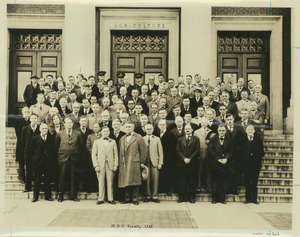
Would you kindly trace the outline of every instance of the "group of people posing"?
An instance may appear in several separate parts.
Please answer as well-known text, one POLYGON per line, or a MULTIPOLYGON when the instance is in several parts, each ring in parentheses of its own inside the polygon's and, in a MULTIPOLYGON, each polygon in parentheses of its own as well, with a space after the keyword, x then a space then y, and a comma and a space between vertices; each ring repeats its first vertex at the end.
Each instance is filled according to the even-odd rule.
POLYGON ((31 191, 34 182, 32 203, 38 201, 42 182, 45 200, 53 201, 51 192, 53 188, 58 192, 58 202, 64 201, 65 190, 70 189, 70 200, 79 201, 77 193, 79 189, 89 192, 99 191, 97 205, 103 204, 105 200, 112 204, 117 200, 123 203, 139 204, 139 194, 143 194, 145 203, 151 201, 159 203, 159 193, 178 193, 178 202, 188 201, 195 204, 195 193, 208 192, 212 194, 212 203, 226 203, 226 194, 230 193, 237 194, 237 185, 246 185, 245 203, 258 203, 257 194, 257 185, 263 154, 263 128, 269 121, 269 101, 267 96, 261 93, 262 89, 261 85, 249 80, 246 85, 244 79, 240 77, 235 84, 232 76, 224 83, 219 76, 215 78, 215 87, 211 86, 209 77, 202 77, 198 74, 179 77, 175 86, 175 79, 169 78, 166 82, 163 74, 158 75, 157 82, 154 74, 147 77, 149 83, 145 84, 144 75, 140 73, 135 74, 134 84, 130 84, 129 78, 123 73, 118 73, 116 82, 106 78, 104 71, 100 71, 96 77, 90 75, 88 79, 79 73, 76 78, 69 76, 66 82, 62 77, 55 78, 50 74, 45 78, 31 77, 31 82, 24 91, 24 98, 26 105, 22 110, 22 116, 15 118, 15 129, 17 137, 16 159, 19 163, 18 176, 21 182, 25 184, 25 192, 31 191), (51 183, 55 184, 51 189, 51 183))

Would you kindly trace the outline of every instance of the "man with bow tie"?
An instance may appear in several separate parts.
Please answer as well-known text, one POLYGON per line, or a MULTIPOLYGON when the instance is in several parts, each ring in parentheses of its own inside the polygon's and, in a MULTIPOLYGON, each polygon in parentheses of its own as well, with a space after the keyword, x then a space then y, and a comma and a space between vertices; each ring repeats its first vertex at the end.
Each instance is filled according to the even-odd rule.
POLYGON ((198 166, 198 161, 200 153, 200 142, 198 137, 192 135, 193 131, 192 126, 188 124, 184 126, 185 135, 179 138, 178 139, 176 150, 178 154, 178 167, 179 185, 178 196, 179 194, 178 204, 184 201, 188 201, 191 203, 195 203, 195 194, 197 182, 196 181, 196 175, 198 166))
POLYGON ((40 186, 42 179, 42 175, 44 175, 44 182, 45 200, 52 201, 51 192, 50 179, 53 165, 55 161, 56 156, 55 151, 55 147, 54 143, 55 137, 48 133, 48 125, 44 123, 40 125, 40 129, 41 133, 32 138, 31 147, 30 149, 32 154, 32 167, 34 175, 34 192, 32 202, 38 201, 39 197, 40 190, 40 186))
POLYGON ((104 203, 105 193, 105 179, 107 184, 107 197, 108 203, 112 204, 116 204, 114 200, 113 189, 113 179, 114 173, 117 169, 118 165, 118 151, 117 146, 115 140, 109 138, 110 130, 107 126, 103 127, 101 132, 102 136, 100 139, 95 140, 92 150, 92 157, 93 165, 97 175, 98 181, 99 195, 98 200, 96 204, 99 205, 104 203))
POLYGON ((70 175, 71 191, 70 195, 72 200, 78 202, 79 200, 77 196, 77 184, 76 169, 81 156, 84 144, 83 143, 83 139, 79 131, 73 130, 73 120, 68 117, 64 120, 65 130, 60 131, 56 136, 55 140, 55 144, 58 155, 58 161, 60 170, 59 181, 59 195, 58 202, 64 202, 66 176, 68 172, 70 175))
POLYGON ((55 90, 51 90, 49 94, 49 97, 46 101, 45 99, 45 104, 51 107, 54 107, 59 108, 59 101, 57 100, 58 96, 57 94, 58 94, 55 90))
POLYGON ((255 133, 255 129, 253 125, 248 125, 246 128, 246 132, 241 139, 236 148, 238 153, 241 160, 243 172, 244 172, 245 180, 246 191, 245 198, 245 204, 252 202, 252 203, 259 204, 257 197, 257 185, 260 171, 261 167, 262 158, 264 154, 263 142, 260 135, 255 133))
POLYGON ((226 134, 226 127, 223 123, 218 126, 218 134, 211 139, 208 145, 207 152, 207 156, 211 173, 213 178, 212 197, 212 203, 220 202, 226 205, 226 194, 230 188, 231 182, 231 176, 230 169, 229 165, 232 158, 232 147, 231 140, 226 134))
POLYGON ((128 120, 125 125, 126 130, 126 134, 121 139, 119 143, 119 180, 118 184, 119 188, 125 188, 125 203, 131 202, 135 205, 139 204, 138 200, 139 194, 139 187, 142 183, 141 170, 145 166, 147 157, 147 147, 141 135, 134 132, 134 124, 128 120))

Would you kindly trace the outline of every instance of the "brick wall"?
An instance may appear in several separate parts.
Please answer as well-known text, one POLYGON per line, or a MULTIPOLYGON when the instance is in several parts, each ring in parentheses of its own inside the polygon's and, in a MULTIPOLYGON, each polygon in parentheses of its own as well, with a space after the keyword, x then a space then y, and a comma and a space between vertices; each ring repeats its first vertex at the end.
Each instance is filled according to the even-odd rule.
MULTIPOLYGON (((212 7, 211 14, 212 12, 212 16, 274 16, 274 15, 283 17, 283 117, 285 118, 287 115, 287 109, 290 105, 291 93, 291 8, 266 8, 244 7, 212 7)), ((272 78, 269 79, 272 80, 272 78)))
POLYGON ((7 13, 10 14, 45 14, 64 15, 65 13, 65 7, 64 5, 60 5, 32 4, 8 4, 7 7, 7 13))

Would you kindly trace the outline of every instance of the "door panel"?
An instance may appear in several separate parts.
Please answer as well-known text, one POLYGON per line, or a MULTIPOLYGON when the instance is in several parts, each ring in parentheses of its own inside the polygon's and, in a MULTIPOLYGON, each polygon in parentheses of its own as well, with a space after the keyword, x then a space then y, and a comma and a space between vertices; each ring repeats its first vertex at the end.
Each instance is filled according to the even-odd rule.
POLYGON ((130 81, 130 83, 134 84, 134 74, 138 72, 139 72, 139 66, 140 62, 139 53, 114 53, 113 56, 113 63, 112 61, 113 67, 113 79, 115 84, 117 79, 116 77, 117 73, 121 72, 125 73, 125 75, 129 77, 130 81))
POLYGON ((59 52, 37 52, 37 76, 40 77, 44 77, 44 78, 49 74, 53 75, 54 78, 61 74, 61 53, 59 52))
POLYGON ((218 57, 218 75, 220 75, 224 82, 227 83, 227 77, 230 75, 232 75, 234 79, 233 82, 236 83, 238 78, 242 76, 243 58, 241 54, 219 54, 218 57))

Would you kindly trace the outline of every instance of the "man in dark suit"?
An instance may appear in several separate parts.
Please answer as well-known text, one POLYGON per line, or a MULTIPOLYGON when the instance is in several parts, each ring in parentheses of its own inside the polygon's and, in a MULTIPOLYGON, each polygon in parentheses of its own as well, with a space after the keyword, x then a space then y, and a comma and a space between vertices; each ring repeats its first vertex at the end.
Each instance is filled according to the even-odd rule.
POLYGON ((73 129, 75 129, 79 127, 80 126, 79 122, 80 116, 79 112, 80 108, 80 104, 78 102, 74 102, 72 107, 73 109, 73 111, 65 117, 67 117, 71 119, 73 123, 73 129))
POLYGON ((125 73, 121 72, 119 73, 117 73, 117 85, 116 83, 117 90, 117 94, 120 95, 120 89, 123 85, 124 87, 124 82, 123 80, 125 76, 125 73))
POLYGON ((57 92, 54 90, 52 90, 49 94, 49 98, 45 100, 45 102, 44 103, 49 106, 52 107, 60 108, 59 107, 59 101, 57 99, 57 92))
POLYGON ((136 73, 135 75, 135 79, 134 88, 138 90, 139 94, 141 94, 141 89, 144 84, 143 77, 145 76, 141 73, 136 73))
POLYGON ((190 99, 190 105, 192 109, 192 115, 193 117, 197 116, 197 108, 203 104, 201 96, 201 88, 196 87, 194 90, 194 93, 195 97, 190 99))
POLYGON ((84 89, 84 93, 78 96, 77 101, 80 103, 82 103, 83 98, 84 99, 88 99, 89 101, 89 103, 92 95, 93 90, 91 86, 89 85, 85 85, 84 89))
POLYGON ((67 103, 68 105, 67 99, 64 97, 62 97, 61 99, 60 97, 58 110, 61 117, 64 118, 68 115, 66 114, 70 114, 72 111, 68 108, 67 103))
POLYGON ((24 152, 24 156, 26 169, 25 182, 25 192, 27 192, 31 191, 31 184, 33 176, 32 171, 32 154, 30 148, 31 148, 31 144, 32 138, 36 135, 40 134, 39 126, 37 123, 37 115, 33 114, 31 114, 30 119, 30 125, 28 125, 22 128, 22 132, 21 139, 22 145, 24 152))
POLYGON ((192 116, 196 116, 195 114, 195 110, 194 112, 190 104, 190 98, 186 97, 184 99, 183 97, 183 102, 181 106, 181 112, 180 116, 183 117, 184 117, 184 115, 188 112, 192 114, 192 116))
POLYGON ((255 129, 253 125, 248 125, 246 129, 246 134, 242 138, 239 144, 238 150, 239 156, 243 165, 244 175, 245 175, 246 197, 245 204, 252 202, 252 203, 259 204, 257 197, 257 186, 259 174, 260 173, 262 157, 264 156, 264 152, 263 143, 260 135, 255 133, 255 129))
POLYGON ((221 104, 219 106, 223 104, 224 105, 226 106, 227 112, 228 113, 232 114, 236 120, 238 115, 238 110, 236 104, 233 102, 229 101, 230 96, 228 91, 223 91, 222 94, 222 100, 223 100, 221 104))
POLYGON ((86 115, 91 114, 93 113, 93 109, 92 111, 89 100, 86 98, 85 97, 82 101, 82 104, 79 111, 79 114, 86 115))
POLYGON ((136 105, 138 104, 142 105, 143 110, 143 114, 144 112, 146 115, 147 111, 147 106, 144 100, 138 97, 139 95, 139 93, 137 89, 133 89, 131 93, 132 97, 132 99, 136 105))
POLYGON ((184 126, 185 136, 183 136, 178 139, 176 151, 177 151, 179 160, 178 159, 179 169, 179 192, 178 190, 179 197, 178 202, 180 203, 184 201, 188 201, 191 203, 195 203, 196 179, 195 180, 197 169, 197 161, 200 155, 200 142, 198 137, 192 135, 193 130, 191 125, 189 124, 184 126))
POLYGON ((44 86, 49 85, 50 89, 55 90, 53 91, 58 91, 57 85, 54 83, 54 80, 53 75, 50 74, 46 76, 46 80, 48 81, 44 84, 44 86))
POLYGON ((27 106, 22 108, 22 118, 21 116, 17 116, 14 121, 15 132, 17 137, 16 152, 16 160, 19 164, 18 174, 18 178, 22 184, 23 183, 25 182, 25 173, 24 162, 25 164, 24 155, 24 147, 22 146, 22 142, 21 138, 22 132, 23 127, 24 127, 30 124, 30 111, 28 107, 27 106))
POLYGON ((31 84, 27 85, 23 94, 23 97, 25 102, 28 108, 29 107, 30 109, 30 106, 36 104, 37 102, 37 100, 36 99, 38 94, 42 92, 38 83, 39 80, 37 76, 33 76, 29 79, 31 79, 31 84))
POLYGON ((231 181, 229 164, 231 160, 232 156, 232 146, 231 141, 229 137, 225 135, 226 133, 226 128, 224 124, 220 124, 218 127, 218 134, 211 139, 209 145, 208 143, 207 155, 210 168, 213 178, 212 199, 212 203, 220 202, 226 204, 225 197, 226 199, 226 193, 230 187, 231 181))
POLYGON ((40 135, 37 135, 32 138, 31 146, 30 150, 32 154, 32 165, 34 177, 34 192, 32 202, 37 202, 39 198, 41 179, 42 181, 42 175, 44 175, 44 182, 45 200, 52 201, 51 192, 50 180, 52 171, 51 169, 55 161, 55 144, 54 146, 55 137, 48 132, 48 125, 44 123, 40 125, 40 135))
POLYGON ((75 130, 79 131, 83 139, 83 148, 79 166, 79 169, 77 169, 79 176, 80 184, 82 181, 83 187, 83 189, 88 192, 90 191, 90 185, 88 177, 89 177, 89 152, 86 148, 86 144, 88 135, 92 134, 92 130, 87 127, 88 125, 88 118, 84 116, 81 116, 80 119, 79 124, 80 122, 80 127, 75 130))
POLYGON ((83 147, 83 139, 80 133, 73 129, 73 120, 67 117, 64 122, 65 126, 65 130, 59 132, 56 137, 55 141, 56 149, 58 152, 58 160, 60 169, 59 184, 59 196, 58 201, 61 202, 64 200, 66 175, 69 169, 70 174, 71 192, 71 200, 79 201, 77 195, 76 178, 76 174, 75 170, 78 162, 81 156, 83 147))
POLYGON ((237 91, 240 98, 241 98, 241 94, 243 90, 245 90, 249 93, 247 94, 250 95, 250 92, 248 88, 246 87, 245 86, 245 82, 244 78, 239 78, 237 82, 237 87, 238 91, 237 91))
POLYGON ((155 77, 154 75, 150 75, 148 79, 148 85, 147 83, 148 89, 148 94, 150 97, 153 90, 157 91, 158 89, 158 85, 157 85, 153 82, 155 81, 155 77))
POLYGON ((123 102, 123 103, 126 108, 127 110, 128 108, 128 103, 130 99, 131 101, 131 97, 130 97, 127 92, 127 88, 124 86, 123 85, 120 89, 120 93, 119 97, 123 102))

